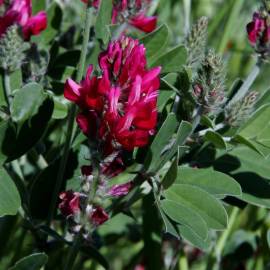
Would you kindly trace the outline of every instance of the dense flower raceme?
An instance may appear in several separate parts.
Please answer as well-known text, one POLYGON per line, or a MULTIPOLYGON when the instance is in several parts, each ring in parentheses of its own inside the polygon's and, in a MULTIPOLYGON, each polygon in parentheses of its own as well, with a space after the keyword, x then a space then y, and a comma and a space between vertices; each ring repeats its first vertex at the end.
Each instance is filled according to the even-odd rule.
POLYGON ((270 33, 270 25, 269 21, 268 14, 263 14, 263 12, 256 12, 253 14, 253 18, 252 22, 248 23, 247 27, 248 37, 250 42, 252 46, 256 48, 256 50, 260 53, 264 53, 269 49, 270 33))
MULTIPOLYGON (((96 197, 102 200, 107 197, 116 197, 126 195, 134 185, 131 181, 124 184, 109 186, 107 181, 122 172, 125 168, 121 156, 123 150, 131 151, 136 147, 141 147, 146 145, 155 128, 157 120, 157 99, 160 80, 159 82, 160 67, 156 67, 151 69, 146 68, 147 65, 145 53, 145 47, 136 40, 123 36, 118 40, 110 43, 106 51, 102 52, 99 56, 99 65, 101 72, 100 76, 93 75, 93 67, 89 66, 85 80, 78 84, 69 78, 65 84, 64 95, 69 100, 74 102, 80 107, 80 111, 77 117, 77 122, 83 133, 89 137, 90 141, 97 144, 102 160, 99 167, 99 185, 96 192, 96 197)), ((83 166, 81 169, 81 193, 77 193, 70 191, 60 194, 61 203, 59 207, 63 215, 76 215, 78 208, 78 199, 80 204, 85 206, 78 210, 88 217, 90 223, 96 226, 101 224, 109 218, 107 213, 100 206, 83 203, 92 188, 93 180, 93 170, 92 166, 83 166)))
MULTIPOLYGON (((157 16, 146 16, 146 14, 148 7, 152 0, 113 0, 113 6, 112 23, 116 23, 120 22, 121 23, 126 22, 132 26, 142 31, 147 33, 152 32, 156 28, 157 22, 157 16)), ((95 0, 91 2, 93 7, 98 8, 100 0, 95 0)), ((81 0, 87 4, 88 0, 81 0)))
POLYGON ((77 118, 77 122, 81 129, 87 136, 99 140, 104 147, 104 154, 106 155, 123 148, 130 151, 137 147, 145 146, 148 142, 149 136, 153 134, 157 119, 157 111, 156 107, 159 84, 159 80, 160 66, 149 70, 146 67, 145 47, 136 40, 123 36, 117 41, 110 43, 106 51, 101 53, 99 57, 99 65, 102 73, 99 77, 92 75, 93 71, 92 65, 88 69, 85 80, 78 84, 69 78, 65 85, 64 94, 66 98, 76 103, 82 109, 77 118))
POLYGON ((43 10, 34 16, 32 16, 32 4, 31 0, 12 0, 10 1, 0 0, 0 37, 5 34, 7 29, 11 26, 15 24, 19 25, 22 29, 22 32, 25 40, 29 40, 32 35, 37 35, 47 27, 47 17, 45 12, 43 10))

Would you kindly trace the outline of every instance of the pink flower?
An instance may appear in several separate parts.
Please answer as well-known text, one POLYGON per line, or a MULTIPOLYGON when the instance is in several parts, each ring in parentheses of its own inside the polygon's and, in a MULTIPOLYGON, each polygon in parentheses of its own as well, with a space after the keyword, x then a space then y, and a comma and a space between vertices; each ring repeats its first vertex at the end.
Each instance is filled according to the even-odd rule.
POLYGON ((94 208, 92 212, 90 217, 90 221, 95 225, 97 226, 103 224, 105 222, 109 219, 109 215, 106 213, 104 209, 98 206, 99 207, 94 208))
MULTIPOLYGON (((37 35, 47 27, 47 19, 46 14, 43 10, 36 15, 32 17, 32 4, 31 0, 12 0, 10 4, 2 17, 0 17, 0 37, 6 32, 7 28, 15 24, 19 25, 22 29, 23 35, 25 40, 29 40, 32 35, 37 35)), ((5 5, 1 0, 0 5, 5 5)))
POLYGON ((85 80, 78 84, 70 79, 66 82, 64 93, 66 98, 76 103, 82 109, 77 118, 77 122, 84 133, 89 136, 95 136, 102 143, 105 155, 109 155, 113 152, 123 148, 130 151, 137 147, 144 147, 148 142, 149 136, 153 134, 157 120, 157 97, 158 95, 160 67, 156 67, 148 70, 144 46, 136 40, 122 36, 120 39, 109 44, 107 50, 101 53, 99 57, 99 65, 102 72, 101 77, 91 76, 94 67, 89 67, 85 80))
POLYGON ((131 25, 135 27, 144 32, 149 33, 153 31, 156 27, 157 23, 157 17, 155 16, 145 16, 145 14, 144 13, 140 13, 139 15, 132 17, 129 21, 130 25, 131 25))
POLYGON ((253 21, 249 23, 248 23, 247 27, 248 37, 250 42, 252 46, 264 47, 268 42, 270 38, 270 27, 267 22, 267 18, 263 17, 260 13, 256 12, 253 15, 253 21))
POLYGON ((110 190, 108 192, 109 195, 116 197, 127 195, 132 188, 133 187, 133 183, 131 182, 126 182, 128 183, 116 185, 112 186, 110 190))
POLYGON ((70 190, 69 191, 63 192, 59 195, 59 198, 62 200, 58 207, 63 215, 67 217, 73 215, 78 212, 80 211, 80 193, 74 192, 70 190))
MULTIPOLYGON (((157 22, 157 17, 153 16, 149 17, 145 15, 148 7, 151 1, 152 0, 135 0, 135 4, 133 0, 124 0, 116 1, 112 0, 113 2, 112 23, 114 24, 119 22, 122 23, 125 21, 129 24, 142 31, 147 33, 151 32, 156 28, 157 22)), ((100 3, 100 0, 95 0, 91 2, 93 7, 98 8, 100 3)), ((88 0, 81 0, 87 4, 88 0)))

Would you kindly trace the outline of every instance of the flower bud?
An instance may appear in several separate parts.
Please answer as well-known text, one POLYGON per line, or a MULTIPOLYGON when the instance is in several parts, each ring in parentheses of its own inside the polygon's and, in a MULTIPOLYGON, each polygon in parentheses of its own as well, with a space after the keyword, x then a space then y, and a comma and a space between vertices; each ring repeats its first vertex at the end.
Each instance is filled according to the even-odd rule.
POLYGON ((74 215, 78 212, 80 212, 80 193, 74 192, 70 190, 69 191, 63 192, 59 195, 60 200, 61 198, 61 203, 59 204, 59 208, 62 214, 67 217, 74 215))
POLYGON ((102 207, 98 206, 94 208, 89 218, 90 218, 90 221, 96 226, 102 225, 105 222, 109 219, 109 216, 102 207))

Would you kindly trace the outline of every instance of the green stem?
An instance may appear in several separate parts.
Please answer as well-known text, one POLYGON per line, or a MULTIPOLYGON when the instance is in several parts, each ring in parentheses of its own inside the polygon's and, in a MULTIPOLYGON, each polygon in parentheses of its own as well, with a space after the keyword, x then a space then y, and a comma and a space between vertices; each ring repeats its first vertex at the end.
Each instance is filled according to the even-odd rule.
POLYGON ((230 104, 232 104, 236 102, 245 97, 248 92, 249 91, 251 86, 254 82, 258 75, 259 75, 262 62, 259 59, 251 71, 243 84, 235 95, 229 103, 230 104))
POLYGON ((185 252, 182 250, 180 254, 179 263, 179 270, 187 270, 189 269, 188 262, 185 252))
POLYGON ((10 77, 8 72, 6 71, 4 71, 4 95, 8 106, 10 109, 11 99, 11 95, 12 91, 11 93, 10 81, 10 77))
POLYGON ((234 228, 235 224, 236 221, 240 211, 240 209, 236 207, 234 207, 230 215, 229 221, 228 223, 228 227, 221 235, 215 247, 215 256, 211 256, 210 260, 208 264, 207 269, 219 269, 219 266, 222 254, 226 243, 234 228), (213 257, 217 258, 214 261, 213 257))
MULTIPOLYGON (((64 174, 66 167, 70 148, 72 141, 74 124, 76 112, 76 105, 72 104, 69 109, 68 118, 67 129, 67 133, 62 157, 60 163, 55 186, 53 193, 48 216, 47 221, 47 225, 50 225, 54 215, 58 198, 59 193, 60 193, 63 182, 64 174)), ((76 77, 76 81, 81 81, 83 74, 85 65, 85 61, 87 53, 87 48, 89 40, 91 23, 92 23, 91 16, 92 18, 92 10, 89 4, 86 10, 85 24, 84 26, 83 41, 80 58, 78 66, 78 71, 76 77)))
POLYGON ((186 36, 189 32, 190 28, 190 21, 191 5, 191 0, 183 0, 184 10, 185 26, 184 24, 185 34, 186 36))
POLYGON ((76 258, 78 254, 79 246, 80 248, 81 238, 82 237, 81 234, 82 232, 80 231, 75 237, 73 244, 70 249, 68 254, 64 269, 65 270, 72 270, 76 260, 76 258))
POLYGON ((231 213, 228 224, 228 228, 224 231, 219 239, 215 249, 216 251, 217 256, 221 256, 222 253, 226 242, 233 229, 234 225, 235 222, 240 211, 240 209, 236 207, 234 207, 231 213))

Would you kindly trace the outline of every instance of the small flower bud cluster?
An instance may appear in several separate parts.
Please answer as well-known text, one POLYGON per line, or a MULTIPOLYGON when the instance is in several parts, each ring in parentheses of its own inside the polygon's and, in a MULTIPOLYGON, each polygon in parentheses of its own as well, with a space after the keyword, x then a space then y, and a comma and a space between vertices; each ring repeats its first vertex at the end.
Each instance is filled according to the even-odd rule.
POLYGON ((258 94, 258 93, 253 91, 249 93, 245 96, 245 97, 235 103, 229 104, 228 108, 226 108, 225 113, 225 122, 229 125, 233 127, 238 127, 242 125, 245 121, 249 119, 251 114, 254 110, 254 106, 257 100, 258 94))
POLYGON ((62 215, 66 217, 70 225, 71 232, 75 233, 82 228, 84 229, 85 236, 87 236, 89 232, 109 219, 109 216, 102 206, 105 202, 104 199, 109 198, 123 196, 129 192, 132 187, 132 182, 128 182, 124 184, 114 185, 112 187, 108 187, 108 180, 123 171, 124 167, 120 159, 116 158, 109 164, 102 163, 98 183, 96 190, 95 198, 90 198, 91 190, 95 188, 93 170, 92 166, 83 166, 81 169, 81 192, 74 192, 71 190, 64 192, 59 195, 60 201, 59 208, 62 215))
POLYGON ((193 96, 198 104, 202 107, 204 113, 210 113, 214 114, 218 113, 226 101, 225 92, 224 93, 225 87, 225 76, 224 65, 222 60, 220 56, 216 54, 212 49, 206 55, 202 62, 201 66, 198 70, 198 74, 193 83, 193 96))
POLYGON ((1 37, 0 42, 0 61, 1 67, 5 70, 9 72, 15 71, 16 69, 20 68, 25 58, 25 52, 28 48, 28 46, 26 42, 25 44, 19 33, 19 28, 15 25, 8 28, 4 36, 1 37))
POLYGON ((201 17, 192 27, 192 28, 189 34, 186 39, 186 47, 188 52, 188 56, 187 63, 190 66, 195 67, 200 64, 204 57, 205 53, 207 38, 208 17, 201 17))

